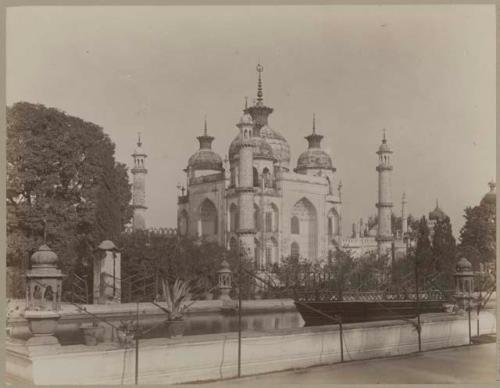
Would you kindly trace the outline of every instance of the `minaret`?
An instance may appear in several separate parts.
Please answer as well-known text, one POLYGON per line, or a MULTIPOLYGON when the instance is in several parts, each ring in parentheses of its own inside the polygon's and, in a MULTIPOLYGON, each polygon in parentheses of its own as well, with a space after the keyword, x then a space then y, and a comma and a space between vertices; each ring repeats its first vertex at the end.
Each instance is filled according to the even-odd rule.
POLYGON ((403 192, 402 199, 401 215, 402 219, 402 235, 404 236, 406 235, 408 231, 407 217, 407 213, 406 204, 407 206, 406 194, 404 193, 403 192))
POLYGON ((142 149, 142 144, 140 134, 138 134, 138 138, 137 147, 132 155, 134 162, 134 166, 131 170, 133 177, 132 208, 133 206, 133 219, 132 224, 133 230, 142 230, 146 229, 145 213, 147 208, 145 197, 145 182, 147 171, 145 167, 145 159, 147 156, 142 149))
POLYGON ((387 143, 385 129, 382 142, 377 153, 379 156, 379 163, 376 169, 379 174, 378 187, 378 201, 377 205, 378 211, 378 230, 376 239, 377 241, 379 255, 385 254, 390 251, 393 239, 391 224, 392 203, 391 192, 391 173, 393 168, 391 164, 391 156, 392 152, 387 143))
POLYGON ((254 124, 251 116, 246 112, 241 118, 237 126, 240 130, 239 157, 239 177, 237 191, 239 199, 239 230, 238 230, 240 246, 240 253, 253 260, 255 257, 255 245, 254 204, 253 171, 253 130, 254 124))

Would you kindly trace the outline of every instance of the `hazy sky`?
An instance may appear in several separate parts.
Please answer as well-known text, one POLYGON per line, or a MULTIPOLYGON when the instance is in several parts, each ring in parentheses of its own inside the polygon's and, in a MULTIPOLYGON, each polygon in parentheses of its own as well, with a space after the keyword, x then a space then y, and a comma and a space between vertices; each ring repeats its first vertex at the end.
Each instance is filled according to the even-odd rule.
POLYGON ((488 190, 487 184, 495 175, 496 138, 495 129, 495 6, 448 5, 444 6, 266 6, 63 7, 22 7, 7 9, 7 103, 27 101, 57 108, 102 126, 115 142, 117 160, 130 164, 137 131, 142 132, 149 173, 147 179, 148 224, 152 226, 176 226, 176 183, 185 181, 183 170, 190 155, 198 149, 196 137, 201 133, 205 113, 208 118, 209 133, 215 136, 214 149, 224 157, 230 143, 237 133, 237 123, 246 95, 252 101, 256 93, 256 65, 259 59, 264 66, 264 102, 275 109, 269 125, 284 135, 292 147, 292 168, 307 144, 303 137, 311 132, 312 113, 316 113, 317 131, 324 135, 323 147, 330 152, 343 186, 343 227, 349 230, 352 222, 376 213, 377 190, 376 155, 384 127, 394 152, 393 193, 395 212, 399 215, 401 193, 406 190, 410 214, 421 216, 433 209, 437 197, 442 209, 451 217, 456 235, 463 223, 463 208, 475 205, 488 190))

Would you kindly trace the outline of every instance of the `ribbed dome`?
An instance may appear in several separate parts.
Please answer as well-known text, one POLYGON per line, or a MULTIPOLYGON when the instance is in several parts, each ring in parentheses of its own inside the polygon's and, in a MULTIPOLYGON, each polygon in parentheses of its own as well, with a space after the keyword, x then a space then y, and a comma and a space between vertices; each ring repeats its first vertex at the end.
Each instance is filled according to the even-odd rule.
POLYGON ((223 165, 222 158, 218 154, 213 151, 209 149, 200 149, 188 159, 188 168, 191 168, 195 170, 216 170, 223 171, 223 165))
POLYGON ((489 183, 490 188, 489 192, 485 194, 480 203, 482 205, 496 206, 496 194, 495 189, 496 185, 494 181, 489 183))
POLYGON ((386 143, 388 142, 384 142, 380 145, 379 150, 379 152, 392 152, 388 144, 386 143))
POLYGON ((471 271, 472 267, 471 263, 465 258, 463 256, 457 263, 456 268, 458 272, 464 272, 471 271))
POLYGON ((429 219, 432 220, 437 221, 446 219, 448 216, 441 210, 437 204, 434 210, 429 213, 429 219))
POLYGON ((309 148, 299 156, 297 163, 297 170, 305 169, 310 168, 316 168, 334 170, 332 161, 330 156, 326 152, 321 149, 317 148, 309 148))
POLYGON ((290 161, 290 147, 286 139, 278 132, 274 130, 267 125, 264 125, 260 130, 260 136, 266 140, 268 144, 272 147, 273 153, 278 163, 280 163, 282 167, 288 168, 290 161))
MULTIPOLYGON (((262 138, 256 137, 251 139, 254 143, 253 154, 254 159, 271 159, 276 160, 272 147, 262 138)), ((241 142, 241 138, 240 135, 237 135, 230 145, 229 150, 229 160, 234 162, 234 159, 238 157, 239 150, 239 146, 241 142)))
POLYGON ((58 257, 56 253, 55 253, 44 243, 31 257, 31 265, 40 267, 49 266, 55 266, 58 261, 58 257))

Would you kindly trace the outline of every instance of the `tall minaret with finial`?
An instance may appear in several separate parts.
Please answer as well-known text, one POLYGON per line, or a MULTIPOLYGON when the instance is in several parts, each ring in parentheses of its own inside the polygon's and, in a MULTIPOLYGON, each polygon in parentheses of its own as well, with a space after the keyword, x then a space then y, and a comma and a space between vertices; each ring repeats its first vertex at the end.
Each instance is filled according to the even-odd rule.
POLYGON ((134 164, 134 166, 131 170, 133 177, 132 206, 134 211, 132 225, 133 230, 142 230, 146 229, 146 222, 145 215, 147 208, 145 194, 145 185, 147 170, 145 167, 145 160, 147 156, 142 148, 141 136, 139 132, 137 146, 132 155, 134 164))
POLYGON ((237 190, 239 201, 239 227, 238 231, 240 248, 240 253, 252 260, 255 258, 255 234, 256 232, 254 222, 254 198, 253 175, 253 149, 254 145, 253 136, 254 123, 250 114, 244 113, 237 125, 240 131, 239 154, 239 176, 237 190))
POLYGON ((402 199, 401 215, 402 219, 402 235, 405 236, 408 232, 408 226, 407 208, 407 203, 406 194, 404 193, 403 192, 402 199))
POLYGON ((379 175, 378 184, 378 201, 377 205, 378 211, 378 228, 376 240, 377 240, 378 250, 379 255, 389 253, 393 239, 392 231, 391 218, 393 203, 392 205, 391 186, 391 176, 393 168, 391 162, 391 157, 392 151, 387 143, 386 134, 384 129, 382 144, 381 144, 377 153, 379 156, 379 163, 376 169, 379 175))

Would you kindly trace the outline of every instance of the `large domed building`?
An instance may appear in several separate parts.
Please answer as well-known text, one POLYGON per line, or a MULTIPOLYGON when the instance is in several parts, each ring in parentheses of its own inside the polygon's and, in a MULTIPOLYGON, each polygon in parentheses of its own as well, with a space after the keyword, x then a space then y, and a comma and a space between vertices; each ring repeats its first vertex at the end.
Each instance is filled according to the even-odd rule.
POLYGON ((187 184, 178 199, 178 233, 182 236, 188 236, 216 242, 231 249, 240 249, 256 262, 259 268, 279 262, 282 257, 299 256, 314 261, 328 258, 339 247, 352 250, 354 254, 390 248, 395 240, 391 234, 390 214, 392 207, 390 191, 390 176, 392 172, 391 151, 384 134, 383 142, 377 152, 379 156, 379 201, 377 205, 380 221, 370 235, 343 238, 341 227, 341 184, 336 175, 336 170, 332 156, 321 147, 322 135, 317 132, 316 119, 313 114, 312 131, 306 138, 308 145, 298 157, 296 166, 291 166, 290 147, 284 135, 270 125, 269 118, 274 109, 264 104, 262 82, 262 66, 258 65, 257 98, 252 106, 245 105, 240 119, 235 126, 236 134, 228 149, 228 159, 224 160, 212 150, 213 137, 208 135, 206 120, 202 136, 198 136, 199 148, 188 160, 186 168, 187 184))

